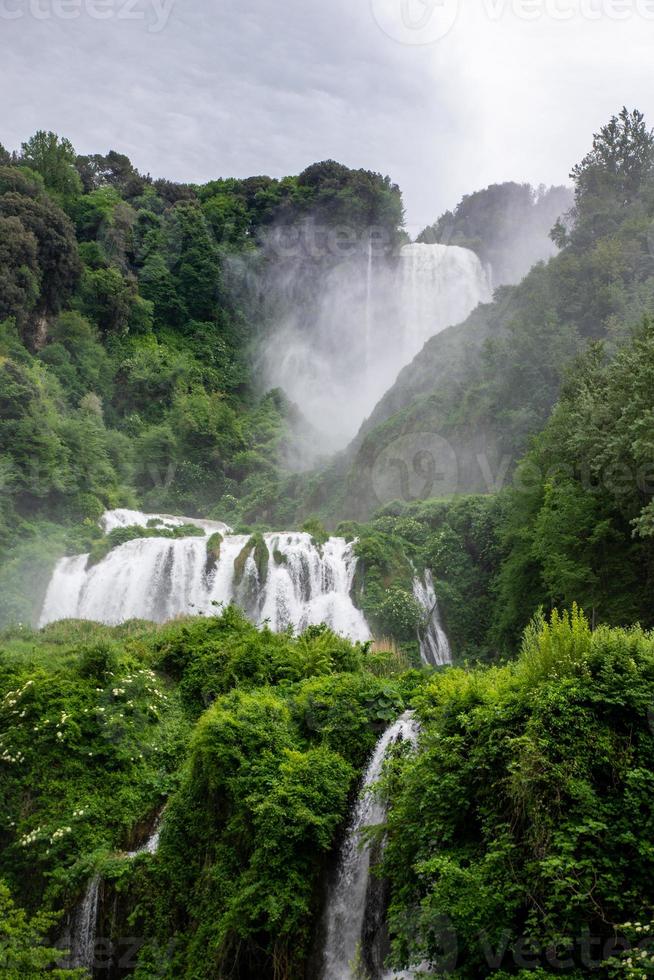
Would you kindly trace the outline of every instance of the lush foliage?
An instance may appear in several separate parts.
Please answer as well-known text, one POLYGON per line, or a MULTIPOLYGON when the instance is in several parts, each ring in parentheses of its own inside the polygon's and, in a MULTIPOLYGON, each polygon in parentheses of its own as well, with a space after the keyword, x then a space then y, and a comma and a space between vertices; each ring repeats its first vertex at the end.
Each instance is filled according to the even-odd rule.
POLYGON ((384 867, 391 880, 390 925, 398 963, 431 962, 436 970, 458 978, 515 975, 547 975, 558 968, 601 977, 650 975, 652 962, 647 929, 634 925, 648 921, 652 903, 652 792, 654 748, 651 707, 654 691, 654 638, 637 629, 624 631, 601 628, 594 633, 576 608, 572 614, 536 622, 527 632, 519 660, 509 667, 469 673, 458 670, 436 677, 420 696, 421 750, 416 756, 400 759, 386 778, 392 802, 384 867), (629 956, 621 952, 631 945, 636 950, 629 956))
MULTIPOLYGON (((390 652, 376 654, 315 626, 299 638, 257 629, 232 607, 219 618, 183 620, 158 628, 136 623, 113 629, 78 623, 62 623, 38 634, 22 629, 3 635, 0 701, 0 804, 2 811, 0 870, 15 900, 38 912, 31 926, 20 911, 6 921, 18 950, 25 930, 52 936, 52 912, 71 909, 95 872, 103 878, 97 937, 119 944, 123 935, 141 935, 143 943, 135 975, 147 977, 154 961, 165 977, 227 975, 297 977, 308 954, 320 901, 319 880, 347 814, 351 792, 380 732, 400 713, 422 679, 390 652), (142 842, 166 802, 161 847, 156 856, 128 857, 126 852, 142 842)), ((34 947, 34 964, 50 963, 48 948, 34 947)), ((9 908, 9 891, 0 893, 9 908)))
MULTIPOLYGON (((281 464, 298 418, 281 393, 257 390, 252 355, 267 318, 266 300, 245 288, 253 269, 264 283, 281 274, 293 240, 310 283, 338 259, 308 247, 346 223, 361 244, 379 230, 390 254, 401 239, 402 198, 388 179, 327 161, 292 179, 217 180, 199 187, 150 180, 119 153, 78 158, 68 141, 40 132, 0 168, 0 621, 18 624, 0 635, 0 944, 3 977, 53 977, 61 915, 74 909, 94 875, 102 876, 98 934, 110 940, 115 977, 121 936, 138 935, 143 942, 122 975, 198 979, 220 977, 294 980, 305 975, 320 918, 324 882, 363 769, 381 731, 411 704, 423 724, 419 752, 397 750, 380 786, 390 805, 383 867, 390 889, 389 924, 397 966, 427 962, 457 978, 546 976, 569 958, 568 975, 636 978, 652 970, 648 953, 620 954, 616 934, 632 945, 651 936, 654 647, 651 601, 654 529, 654 289, 649 230, 654 211, 654 141, 640 114, 624 111, 596 135, 591 152, 574 171, 575 202, 553 233, 561 252, 458 327, 432 340, 376 411, 355 446, 325 472, 288 476, 281 464), (57 554, 89 550, 94 562, 137 536, 195 534, 196 528, 122 528, 103 538, 97 522, 104 508, 124 505, 232 520, 244 537, 235 578, 252 555, 263 578, 271 561, 261 531, 269 523, 301 527, 322 547, 333 524, 356 545, 355 599, 383 643, 354 645, 318 625, 300 636, 257 629, 232 607, 215 617, 117 627, 63 622, 38 633, 26 626, 57 554), (445 500, 379 501, 372 492, 371 472, 383 448, 413 431, 443 433, 456 449, 464 495, 445 500), (424 612, 413 596, 414 576, 430 568, 458 667, 435 673, 416 668, 424 612), (158 853, 133 855, 163 813, 158 853), (461 667, 511 656, 538 606, 543 608, 527 630, 516 662, 461 667), (512 487, 502 489, 519 456, 512 487)), ((456 240, 500 257, 505 243, 496 218, 508 209, 543 215, 557 198, 508 184, 469 198, 422 237, 456 240)), ((222 536, 207 540, 208 565, 220 560, 222 536)))

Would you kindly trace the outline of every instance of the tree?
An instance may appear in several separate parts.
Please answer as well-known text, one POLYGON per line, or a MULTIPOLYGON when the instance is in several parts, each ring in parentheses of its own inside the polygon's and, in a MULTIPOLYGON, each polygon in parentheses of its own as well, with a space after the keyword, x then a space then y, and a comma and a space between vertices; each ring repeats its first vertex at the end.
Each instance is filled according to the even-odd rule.
POLYGON ((631 112, 624 108, 594 135, 591 150, 570 173, 575 185, 575 203, 566 220, 572 226, 569 232, 563 222, 559 222, 553 232, 554 240, 560 245, 570 242, 578 248, 586 246, 601 236, 615 232, 631 207, 637 205, 646 187, 650 186, 654 175, 654 132, 647 127, 643 114, 635 109, 631 112))
POLYGON ((76 155, 72 144, 66 138, 60 138, 52 132, 38 131, 32 138, 22 145, 22 161, 40 174, 43 178, 47 189, 55 194, 58 201, 65 207, 70 206, 81 193, 82 187, 80 178, 75 167, 76 155))
POLYGON ((37 242, 38 260, 41 276, 41 290, 38 306, 44 313, 56 313, 63 307, 79 281, 81 268, 74 231, 70 221, 58 205, 46 197, 37 199, 15 192, 8 192, 0 196, 0 216, 18 218, 27 232, 31 232, 37 242))
POLYGON ((136 284, 132 279, 124 277, 118 269, 111 267, 110 268, 84 271, 80 292, 79 305, 82 313, 99 326, 101 332, 119 334, 128 332, 130 320, 137 297, 136 284))
POLYGON ((40 291, 41 272, 38 261, 38 244, 32 232, 27 230, 17 217, 0 217, 0 320, 14 316, 20 324, 25 321, 36 305, 40 291))
POLYGON ((44 183, 41 175, 25 167, 0 165, 0 194, 12 192, 35 198, 43 197, 44 192, 44 183))
POLYGON ((130 198, 136 197, 142 193, 149 179, 140 175, 127 156, 112 150, 105 155, 96 154, 88 156, 77 156, 76 161, 76 166, 86 192, 108 186, 117 190, 123 197, 130 198))
POLYGON ((165 217, 165 257, 173 277, 177 291, 189 318, 197 320, 211 320, 215 314, 221 279, 216 245, 207 222, 200 207, 195 203, 178 203, 165 217))
POLYGON ((586 195, 610 190, 621 198, 625 204, 630 203, 640 190, 644 181, 652 176, 654 169, 654 132, 646 126, 643 114, 636 109, 630 112, 624 106, 618 116, 614 116, 594 137, 591 151, 572 169, 571 176, 575 183, 575 193, 578 206, 582 205, 586 195))
POLYGON ((0 964, 4 980, 45 980, 49 978, 57 980, 81 980, 86 971, 76 970, 53 969, 54 965, 62 959, 62 950, 45 946, 45 937, 57 920, 57 916, 46 913, 39 913, 30 919, 26 912, 15 905, 6 884, 0 880, 0 964))
POLYGON ((50 341, 38 356, 56 374, 71 405, 77 406, 86 393, 92 392, 107 400, 113 392, 112 366, 108 355, 100 340, 99 332, 90 322, 76 312, 67 312, 59 315, 50 330, 50 341))

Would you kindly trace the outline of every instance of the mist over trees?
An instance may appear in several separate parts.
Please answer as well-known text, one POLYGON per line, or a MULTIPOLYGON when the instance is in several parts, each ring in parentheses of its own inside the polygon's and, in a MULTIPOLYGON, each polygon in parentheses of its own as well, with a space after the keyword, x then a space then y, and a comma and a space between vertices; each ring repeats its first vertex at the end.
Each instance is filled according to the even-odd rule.
POLYGON ((424 229, 416 241, 428 244, 437 243, 459 246, 471 249, 477 253, 484 264, 492 269, 492 282, 495 287, 518 283, 536 263, 552 257, 556 251, 554 243, 550 241, 550 233, 560 217, 570 209, 573 200, 572 191, 565 186, 532 188, 529 184, 507 183, 493 185, 483 190, 465 196, 453 211, 447 211, 432 225, 424 229))

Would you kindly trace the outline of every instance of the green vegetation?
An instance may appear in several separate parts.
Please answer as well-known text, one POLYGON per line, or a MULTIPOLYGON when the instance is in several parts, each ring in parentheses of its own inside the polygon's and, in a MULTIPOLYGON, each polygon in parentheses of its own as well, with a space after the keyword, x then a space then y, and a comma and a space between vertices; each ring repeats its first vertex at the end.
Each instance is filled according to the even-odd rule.
POLYGON ((550 624, 538 619, 526 633, 519 660, 507 667, 469 672, 455 670, 435 677, 420 693, 418 711, 423 725, 422 752, 399 759, 386 776, 391 803, 384 869, 391 882, 390 924, 397 961, 404 964, 432 959, 456 979, 516 975, 546 976, 565 961, 568 976, 650 976, 651 966, 649 931, 636 924, 650 922, 653 896, 650 840, 654 818, 651 788, 654 775, 654 735, 650 718, 654 688, 654 638, 640 630, 591 629, 576 607, 571 615, 553 616, 550 624), (631 970, 624 947, 640 943, 644 953, 633 953, 631 970))
POLYGON ((0 881, 0 961, 5 980, 38 980, 46 975, 61 980, 81 980, 83 971, 71 970, 53 969, 53 965, 61 959, 61 950, 47 947, 45 943, 45 935, 51 928, 57 917, 43 913, 39 913, 30 919, 23 910, 16 907, 6 885, 0 881))
MULTIPOLYGON (((165 527, 143 527, 136 525, 115 528, 93 544, 89 558, 90 564, 96 564, 103 560, 113 549, 133 540, 148 538, 156 538, 179 539, 187 537, 204 537, 204 531, 195 524, 185 524, 169 528, 165 527)), ((216 543, 213 539, 207 545, 208 553, 213 540, 213 548, 216 543)))
POLYGON ((212 977, 234 970, 289 977, 297 976, 308 953, 319 897, 319 879, 347 813, 349 794, 381 730, 400 713, 419 682, 391 652, 372 653, 315 626, 298 638, 257 629, 232 607, 219 618, 178 621, 159 628, 135 623, 112 629, 79 623, 61 623, 37 635, 25 629, 2 636, 0 800, 3 811, 0 868, 15 900, 41 912, 33 927, 47 932, 51 910, 71 909, 92 873, 101 873, 119 908, 117 917, 135 914, 131 932, 147 938, 136 975, 147 976, 147 961, 176 938, 165 976, 212 977), (129 860, 125 855, 152 822, 167 800, 161 847, 157 856, 129 860))
POLYGON ((381 731, 409 705, 416 707, 423 731, 418 754, 398 749, 388 763, 380 790, 390 803, 382 868, 390 887, 389 922, 397 966, 429 959, 457 978, 509 975, 571 957, 582 977, 588 948, 600 978, 635 976, 614 937, 636 945, 649 935, 653 879, 649 840, 652 833, 654 638, 641 630, 595 630, 575 607, 572 613, 533 621, 516 662, 500 667, 407 672, 401 656, 350 644, 318 626, 298 638, 256 629, 231 607, 218 618, 181 620, 159 628, 136 623, 113 629, 78 623, 59 624, 38 635, 24 629, 2 636, 2 726, 0 892, 8 976, 45 977, 53 959, 54 919, 80 899, 92 874, 103 876, 99 934, 118 943, 126 928, 143 939, 133 968, 136 977, 215 977, 233 974, 294 980, 304 975, 321 913, 321 883, 346 820, 355 784, 381 731), (165 804, 161 843, 156 855, 126 856, 145 838, 165 804))

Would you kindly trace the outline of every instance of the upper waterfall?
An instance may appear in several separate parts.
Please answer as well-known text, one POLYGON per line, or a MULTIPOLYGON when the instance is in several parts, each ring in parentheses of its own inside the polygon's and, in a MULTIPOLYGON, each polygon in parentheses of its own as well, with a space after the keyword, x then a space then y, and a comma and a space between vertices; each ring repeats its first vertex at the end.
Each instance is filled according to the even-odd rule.
POLYGON ((462 322, 479 303, 490 300, 491 294, 489 279, 477 255, 470 250, 456 246, 417 243, 404 246, 401 250, 399 268, 399 285, 402 352, 402 366, 410 361, 430 338, 447 327, 462 322))
POLYGON ((318 281, 304 282, 307 272, 303 265, 286 272, 283 283, 271 282, 270 291, 275 310, 269 315, 275 325, 262 353, 262 370, 267 386, 282 388, 318 433, 314 448, 324 452, 344 447, 402 370, 419 352, 427 340, 449 326, 463 321, 479 303, 491 300, 491 286, 478 255, 468 249, 447 245, 407 244, 392 259, 375 255, 371 245, 361 254, 336 265, 318 281))

